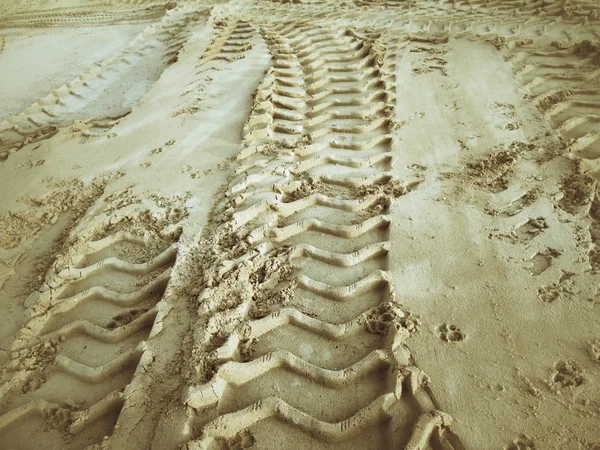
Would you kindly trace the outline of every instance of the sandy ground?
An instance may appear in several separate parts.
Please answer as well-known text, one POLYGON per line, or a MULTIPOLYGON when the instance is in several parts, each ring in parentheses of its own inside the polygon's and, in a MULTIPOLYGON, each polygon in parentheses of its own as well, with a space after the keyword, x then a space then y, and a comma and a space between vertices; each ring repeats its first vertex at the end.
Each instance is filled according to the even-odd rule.
POLYGON ((0 449, 427 449, 600 449, 600 187, 600 139, 600 6, 584 0, 446 1, 275 1, 261 0, 146 2, 1 1, 0 34, 0 358, 0 449))
POLYGON ((73 79, 92 64, 102 61, 120 50, 138 33, 143 29, 143 25, 132 25, 128 26, 111 26, 90 29, 81 34, 81 30, 74 29, 72 33, 66 33, 64 29, 58 34, 54 34, 49 30, 34 36, 25 29, 18 29, 17 33, 4 35, 4 48, 0 56, 0 65, 11 68, 2 72, 0 82, 3 105, 0 120, 4 120, 23 111, 49 92, 62 86, 65 80, 73 79))

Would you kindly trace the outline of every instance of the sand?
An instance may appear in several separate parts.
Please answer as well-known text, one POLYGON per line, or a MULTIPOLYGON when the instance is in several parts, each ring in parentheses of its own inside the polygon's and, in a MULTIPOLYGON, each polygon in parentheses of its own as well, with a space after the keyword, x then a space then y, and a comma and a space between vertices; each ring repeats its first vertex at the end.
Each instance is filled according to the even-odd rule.
POLYGON ((174 1, 1 1, 0 27, 0 369, 0 449, 420 449, 600 449, 600 138, 600 6, 590 0, 422 0, 174 1))

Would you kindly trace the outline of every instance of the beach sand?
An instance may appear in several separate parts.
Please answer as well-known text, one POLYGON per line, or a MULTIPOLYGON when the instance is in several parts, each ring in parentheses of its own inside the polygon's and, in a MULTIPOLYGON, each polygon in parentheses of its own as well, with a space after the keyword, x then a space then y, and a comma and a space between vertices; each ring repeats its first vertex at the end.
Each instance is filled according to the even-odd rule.
POLYGON ((154 1, 1 1, 0 28, 0 340, 0 449, 380 449, 437 450, 492 449, 600 449, 600 104, 600 6, 591 0, 448 0, 154 1))

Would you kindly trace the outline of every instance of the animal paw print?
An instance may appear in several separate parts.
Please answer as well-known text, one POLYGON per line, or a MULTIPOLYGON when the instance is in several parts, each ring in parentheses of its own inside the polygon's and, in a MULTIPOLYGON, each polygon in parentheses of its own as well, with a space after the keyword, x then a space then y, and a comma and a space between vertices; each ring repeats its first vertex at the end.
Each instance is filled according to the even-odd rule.
POLYGON ((383 335, 387 334, 391 327, 396 330, 402 328, 404 328, 410 332, 415 331, 418 325, 418 321, 400 308, 390 303, 383 303, 370 309, 366 314, 365 326, 368 332, 383 335))
POLYGON ((462 341, 466 338, 466 334, 461 331, 457 326, 453 325, 444 324, 438 327, 439 338, 446 342, 458 342, 462 341))
POLYGON ((504 127, 505 130, 513 131, 518 129, 521 127, 519 123, 517 122, 510 122, 504 125, 504 127))
POLYGON ((505 450, 535 450, 536 448, 533 440, 526 435, 522 434, 509 445, 505 447, 505 450))
POLYGON ((574 362, 570 362, 559 360, 554 365, 554 373, 551 380, 557 385, 564 388, 569 387, 576 387, 582 385, 585 380, 584 373, 574 362))
POLYGON ((395 323, 399 315, 403 316, 404 315, 402 311, 396 311, 396 309, 388 303, 384 303, 371 309, 367 312, 365 325, 368 331, 372 333, 384 335, 387 334, 389 327, 395 323))
POLYGON ((558 299, 561 295, 561 291, 556 283, 545 285, 538 289, 538 297, 544 302, 549 303, 553 302, 558 299))

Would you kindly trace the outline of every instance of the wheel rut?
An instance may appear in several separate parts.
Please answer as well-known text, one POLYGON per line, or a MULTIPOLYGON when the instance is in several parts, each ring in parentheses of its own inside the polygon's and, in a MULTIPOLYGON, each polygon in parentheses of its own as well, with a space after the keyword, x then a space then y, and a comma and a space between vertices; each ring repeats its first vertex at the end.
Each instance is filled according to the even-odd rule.
POLYGON ((134 382, 138 371, 144 371, 154 357, 144 342, 155 333, 157 318, 164 315, 165 305, 162 301, 176 261, 178 232, 172 229, 165 232, 152 220, 148 221, 147 210, 127 208, 98 213, 104 199, 95 202, 70 233, 62 251, 46 274, 41 287, 26 299, 26 323, 15 337, 10 350, 11 360, 1 371, 2 382, 0 390, 0 441, 14 442, 23 424, 28 424, 28 434, 20 436, 19 441, 23 448, 34 448, 41 438, 56 448, 83 448, 110 436, 118 423, 121 411, 127 404, 129 386, 134 382))
MULTIPOLYGON (((197 346, 210 353, 210 363, 202 374, 207 381, 189 387, 187 395, 191 436, 186 448, 223 448, 261 436, 267 428, 276 430, 269 444, 286 449, 302 445, 314 448, 341 448, 356 445, 355 438, 371 448, 387 448, 391 445, 417 449, 425 442, 453 449, 447 438, 451 417, 437 410, 425 387, 426 376, 413 364, 405 341, 418 324, 399 302, 388 272, 388 209, 393 198, 408 193, 412 188, 390 176, 395 79, 375 38, 340 29, 326 29, 308 22, 261 25, 260 30, 273 56, 272 64, 256 93, 252 113, 244 128, 243 145, 225 194, 214 210, 223 217, 217 235, 224 233, 242 243, 232 257, 221 258, 216 278, 200 297, 200 319, 194 328, 208 330, 197 334, 197 346), (253 293, 224 308, 219 297, 223 285, 239 271, 248 272, 248 284, 257 276, 253 293), (266 257, 277 258, 282 267, 263 267, 266 257), (264 285, 268 285, 269 294, 264 299, 264 285), (288 437, 297 436, 292 447, 288 437)), ((254 444, 262 449, 259 437, 254 444)))

